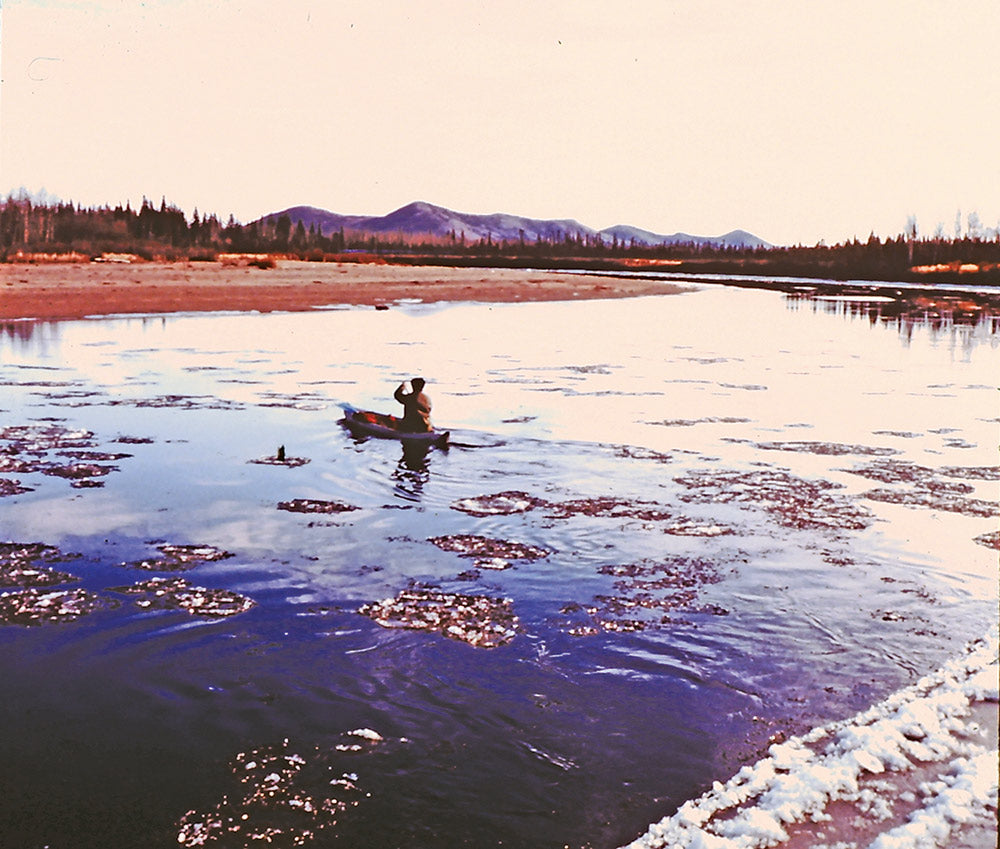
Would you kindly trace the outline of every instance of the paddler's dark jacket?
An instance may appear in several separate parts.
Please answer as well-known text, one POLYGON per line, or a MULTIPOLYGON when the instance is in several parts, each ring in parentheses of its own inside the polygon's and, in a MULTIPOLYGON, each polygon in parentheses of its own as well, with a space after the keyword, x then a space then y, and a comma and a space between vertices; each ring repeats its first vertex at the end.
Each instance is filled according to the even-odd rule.
POLYGON ((404 409, 401 425, 401 429, 408 432, 426 432, 432 429, 430 419, 431 403, 428 397, 422 392, 412 392, 408 394, 404 392, 404 386, 401 384, 394 393, 394 398, 403 405, 404 409))

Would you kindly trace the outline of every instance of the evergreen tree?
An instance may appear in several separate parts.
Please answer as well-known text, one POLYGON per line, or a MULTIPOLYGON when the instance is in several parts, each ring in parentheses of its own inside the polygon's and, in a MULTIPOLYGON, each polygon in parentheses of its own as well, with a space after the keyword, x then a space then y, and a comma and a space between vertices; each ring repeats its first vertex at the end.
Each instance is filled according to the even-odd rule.
POLYGON ((275 224, 275 244, 278 249, 283 250, 288 248, 290 234, 292 225, 290 217, 286 214, 282 214, 277 220, 275 224))

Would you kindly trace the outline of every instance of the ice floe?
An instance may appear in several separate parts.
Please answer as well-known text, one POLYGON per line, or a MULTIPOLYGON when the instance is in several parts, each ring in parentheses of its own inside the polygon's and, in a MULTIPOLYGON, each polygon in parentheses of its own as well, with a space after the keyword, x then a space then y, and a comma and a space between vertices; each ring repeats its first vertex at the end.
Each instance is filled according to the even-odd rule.
POLYGON ((203 562, 216 561, 233 557, 233 553, 208 545, 183 545, 163 543, 156 546, 163 556, 158 558, 150 558, 121 564, 121 565, 151 571, 185 571, 203 562))
POLYGON ((281 444, 278 448, 274 456, 253 459, 247 462, 256 464, 281 466, 290 468, 294 468, 302 466, 311 462, 308 458, 297 457, 291 456, 286 454, 285 446, 281 444))
POLYGON ((22 494, 28 492, 33 491, 31 487, 23 486, 19 480, 15 479, 0 478, 0 497, 22 494))
POLYGON ((712 537, 735 534, 736 530, 730 527, 712 522, 695 520, 688 518, 680 518, 664 529, 665 533, 677 536, 712 537))
POLYGON ((0 440, 11 442, 10 449, 16 452, 37 453, 60 448, 78 448, 85 449, 93 447, 94 433, 88 430, 67 428, 56 424, 43 424, 39 425, 15 425, 0 429, 0 440))
POLYGON ((526 512, 545 502, 526 493, 518 491, 506 491, 495 494, 461 499, 451 504, 452 508, 475 516, 504 515, 526 512))
POLYGON ((0 586, 9 587, 31 587, 52 586, 78 580, 78 577, 38 564, 43 563, 60 562, 71 559, 75 559, 75 555, 63 556, 56 547, 38 543, 2 542, 0 546, 0 586))
POLYGON ((719 417, 712 416, 695 419, 679 419, 665 420, 653 422, 647 422, 647 424, 672 427, 688 427, 705 423, 747 423, 752 420, 742 417, 733 417, 729 416, 719 417))
POLYGON ((840 485, 824 480, 806 480, 781 469, 768 468, 751 471, 694 471, 673 480, 691 490, 678 496, 682 501, 697 503, 741 503, 759 507, 769 513, 782 525, 799 529, 860 530, 868 527, 875 519, 869 511, 843 496, 831 494, 830 490, 839 489, 840 485))
POLYGON ((755 447, 761 450, 774 450, 835 456, 848 455, 860 455, 881 456, 894 455, 900 453, 897 449, 856 444, 847 444, 812 441, 772 441, 753 443, 755 447))
POLYGON ((974 541, 979 544, 994 549, 1000 550, 1000 530, 993 530, 995 531, 988 532, 974 538, 974 541))
POLYGON ((181 577, 154 577, 147 580, 128 586, 112 588, 112 591, 123 594, 140 596, 136 604, 143 608, 172 609, 182 609, 193 615, 216 617, 227 617, 248 611, 256 605, 253 599, 230 590, 193 586, 181 577))
POLYGON ((80 580, 75 576, 40 564, 76 559, 77 555, 62 555, 56 547, 39 543, 0 542, 0 587, 17 588, 0 595, 0 624, 36 625, 45 622, 70 621, 104 606, 98 595, 82 589, 48 589, 59 585, 80 580))
POLYGON ((1000 507, 996 501, 967 497, 976 490, 973 486, 958 479, 987 481, 1000 479, 1000 467, 947 467, 935 469, 907 461, 890 459, 876 461, 844 471, 886 484, 903 485, 904 489, 879 488, 864 493, 863 497, 873 501, 925 508, 982 518, 997 517, 1000 507))
POLYGON ((97 595, 84 589, 60 590, 44 590, 34 587, 0 594, 0 623, 7 624, 36 625, 47 622, 70 621, 87 614, 101 607, 104 603, 97 595))
POLYGON ((673 461, 673 456, 670 454, 643 447, 623 445, 615 448, 615 456, 622 458, 642 460, 649 460, 664 463, 668 463, 673 461))
POLYGON ((301 498, 297 498, 278 503, 277 508, 284 511, 311 514, 334 514, 359 510, 357 506, 338 501, 301 498))
POLYGON ((504 560, 537 560, 548 556, 551 552, 541 548, 523 543, 497 539, 493 539, 478 535, 466 534, 455 534, 429 538, 429 542, 446 551, 453 552, 465 557, 490 558, 500 558, 504 560))
POLYGON ((563 605, 559 612, 567 618, 560 623, 562 630, 573 636, 590 636, 606 632, 633 632, 659 628, 672 623, 676 624, 675 613, 727 615, 729 611, 717 604, 699 602, 699 595, 705 586, 719 582, 722 578, 719 568, 713 562, 697 558, 675 557, 662 561, 645 560, 637 563, 600 566, 598 572, 619 579, 614 582, 615 595, 597 595, 589 606, 574 602, 563 605))
MULTIPOLYGON (((95 480, 118 470, 117 466, 108 464, 113 461, 128 458, 130 454, 118 452, 113 453, 95 450, 95 434, 88 430, 73 430, 57 424, 19 425, 0 428, 0 441, 8 443, 0 449, 0 472, 24 474, 37 473, 68 479, 74 488, 103 487, 103 481, 95 480), (59 461, 45 458, 50 451, 62 457, 69 457, 73 462, 59 461)), ((15 480, 0 480, 0 496, 19 494, 31 490, 15 480)))
POLYGON ((193 410, 239 410, 244 409, 245 405, 237 401, 210 396, 192 396, 168 394, 149 398, 120 398, 101 402, 108 407, 129 406, 139 408, 169 408, 193 410))
POLYGON ((543 509, 550 518, 570 518, 576 516, 587 516, 601 518, 634 519, 645 521, 664 521, 676 518, 674 514, 655 502, 638 501, 608 496, 574 499, 557 502, 548 501, 521 491, 506 491, 493 494, 477 496, 458 500, 451 505, 453 509, 480 517, 521 513, 536 509, 543 509))
POLYGON ((916 507, 921 507, 955 513, 971 517, 990 518, 1000 516, 1000 503, 993 501, 963 497, 946 492, 927 490, 900 491, 882 488, 864 492, 864 497, 873 501, 916 507))
MULTIPOLYGON (((302 749, 307 755, 298 754, 285 739, 281 745, 264 746, 239 753, 230 764, 232 790, 207 810, 189 810, 177 822, 176 844, 185 847, 213 846, 228 847, 298 847, 311 843, 325 830, 336 825, 348 811, 370 795, 358 787, 358 776, 337 766, 333 755, 317 747, 302 749)), ((382 736, 368 729, 360 729, 342 736, 366 740, 370 746, 382 741, 382 736)), ((338 753, 364 750, 361 746, 337 744, 331 750, 338 753)))
MULTIPOLYGON (((598 518, 629 519, 645 522, 672 522, 663 531, 668 534, 679 536, 712 537, 737 533, 735 529, 724 525, 677 515, 655 502, 638 501, 607 496, 573 499, 554 503, 520 491, 505 491, 497 493, 461 499, 451 504, 453 509, 479 517, 523 513, 537 508, 544 510, 548 518, 567 519, 578 516, 598 518)), ((476 563, 481 568, 508 568, 509 562, 503 564, 503 557, 495 556, 476 563)), ((458 550, 462 537, 451 537, 451 544, 457 546, 446 550, 458 550)), ((466 536, 465 540, 479 539, 466 536)))
POLYGON ((492 648, 505 644, 515 637, 519 623, 514 613, 511 599, 443 592, 421 587, 414 587, 400 592, 397 596, 361 606, 358 612, 369 617, 384 627, 391 628, 395 627, 430 631, 479 647, 492 648))
POLYGON ((594 517, 637 519, 643 521, 666 521, 674 518, 674 514, 657 503, 637 501, 612 497, 596 497, 549 503, 545 506, 549 515, 558 518, 567 518, 580 515, 594 517))

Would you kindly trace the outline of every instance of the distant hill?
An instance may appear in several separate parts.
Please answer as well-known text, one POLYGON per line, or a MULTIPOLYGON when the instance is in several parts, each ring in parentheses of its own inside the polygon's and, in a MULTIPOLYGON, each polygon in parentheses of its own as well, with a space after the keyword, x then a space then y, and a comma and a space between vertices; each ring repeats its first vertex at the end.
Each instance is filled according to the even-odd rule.
POLYGON ((667 244, 688 244, 733 247, 772 247, 766 241, 744 230, 734 230, 722 235, 713 237, 693 235, 681 232, 668 235, 657 234, 628 225, 617 225, 600 231, 606 241, 616 238, 621 242, 652 246, 667 244))
POLYGON ((463 238, 472 243, 486 238, 495 241, 559 241, 566 237, 602 237, 605 242, 617 241, 651 246, 684 243, 690 244, 739 247, 771 247, 767 242, 743 230, 735 230, 720 236, 697 236, 684 233, 662 235, 627 225, 618 225, 598 231, 573 219, 544 220, 499 213, 485 215, 458 212, 418 200, 383 216, 345 215, 309 206, 297 206, 263 216, 260 221, 272 223, 286 214, 294 227, 300 220, 307 230, 314 226, 325 237, 340 230, 386 235, 397 234, 413 237, 424 235, 463 238))
POLYGON ((294 227, 301 220, 307 230, 314 225, 324 236, 342 229, 348 230, 363 229, 364 223, 371 219, 367 216, 344 215, 309 206, 298 206, 263 216, 257 221, 272 223, 284 215, 288 215, 294 227))

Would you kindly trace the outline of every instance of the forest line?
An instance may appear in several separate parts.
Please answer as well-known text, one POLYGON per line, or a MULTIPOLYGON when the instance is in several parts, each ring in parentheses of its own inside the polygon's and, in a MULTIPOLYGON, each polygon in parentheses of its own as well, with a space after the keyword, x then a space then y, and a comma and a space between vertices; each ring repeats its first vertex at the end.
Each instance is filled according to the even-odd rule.
POLYGON ((737 247, 692 242, 652 245, 567 232, 558 238, 531 241, 485 238, 470 240, 459 234, 372 233, 340 229, 326 234, 284 215, 243 225, 231 217, 224 223, 214 214, 188 216, 164 199, 158 207, 145 199, 138 210, 125 206, 84 207, 64 202, 38 204, 10 197, 0 203, 0 262, 49 261, 58 257, 87 261, 110 254, 127 255, 136 260, 215 261, 228 254, 255 255, 262 266, 279 257, 313 261, 382 261, 412 264, 474 265, 606 269, 664 269, 694 273, 755 274, 928 283, 959 281, 1000 286, 1000 235, 983 236, 968 232, 962 237, 944 238, 940 227, 932 238, 919 236, 912 218, 905 233, 883 239, 872 233, 865 241, 854 239, 832 245, 737 247))

